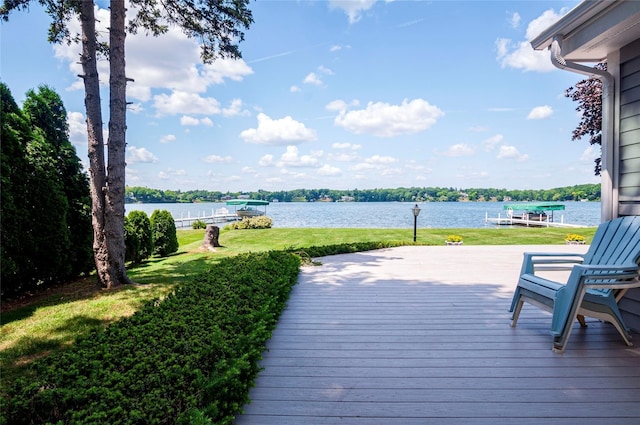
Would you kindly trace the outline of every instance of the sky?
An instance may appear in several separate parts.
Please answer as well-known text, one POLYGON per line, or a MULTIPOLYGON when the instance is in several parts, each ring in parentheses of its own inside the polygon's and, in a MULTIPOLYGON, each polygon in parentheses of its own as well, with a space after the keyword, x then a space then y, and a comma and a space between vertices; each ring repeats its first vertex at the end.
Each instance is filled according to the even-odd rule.
MULTIPOLYGON (((262 0, 250 3, 254 21, 240 45, 242 60, 219 60, 210 65, 201 64, 198 44, 176 28, 157 38, 141 34, 126 37, 127 76, 135 81, 127 85, 127 185, 167 190, 203 190, 229 192, 328 188, 341 190, 408 187, 542 189, 601 182, 593 173, 593 159, 600 154, 585 140, 571 141, 571 133, 578 123, 577 104, 564 96, 565 91, 584 77, 552 67, 548 52, 534 52, 529 41, 577 5, 580 1, 398 1, 362 0, 306 1, 262 0)), ((23 103, 25 92, 44 83, 61 95, 69 116, 70 137, 84 165, 88 163, 83 91, 78 60, 80 46, 50 45, 46 38, 50 19, 34 1, 29 11, 14 12, 1 26, 0 80, 7 84, 18 104, 23 103)), ((108 25, 108 10, 97 8, 98 26, 108 25)), ((99 63, 101 83, 108 82, 108 63, 99 63)), ((102 91, 103 108, 108 105, 108 91, 102 91)), ((104 108, 105 130, 109 115, 104 108)))

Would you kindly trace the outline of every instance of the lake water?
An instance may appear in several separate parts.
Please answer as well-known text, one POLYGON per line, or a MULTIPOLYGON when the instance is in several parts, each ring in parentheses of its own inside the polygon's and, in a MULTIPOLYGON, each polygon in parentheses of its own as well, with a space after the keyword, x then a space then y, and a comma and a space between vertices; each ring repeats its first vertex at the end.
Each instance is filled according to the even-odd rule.
MULTIPOLYGON (((266 215, 273 220, 273 227, 288 228, 412 228, 414 218, 411 210, 415 203, 390 202, 290 203, 272 203, 266 207, 266 215)), ((417 204, 421 210, 417 220, 417 228, 474 228, 495 227, 495 224, 485 224, 485 217, 488 213, 489 218, 506 217, 502 202, 428 202, 417 204)), ((126 211, 141 210, 150 215, 156 209, 168 210, 176 218, 211 216, 216 209, 225 207, 224 203, 209 203, 187 204, 164 203, 160 204, 126 204, 126 211)), ((590 226, 597 226, 600 222, 600 202, 564 202, 565 211, 554 211, 554 221, 590 226)), ((234 207, 227 207, 232 213, 234 207)))

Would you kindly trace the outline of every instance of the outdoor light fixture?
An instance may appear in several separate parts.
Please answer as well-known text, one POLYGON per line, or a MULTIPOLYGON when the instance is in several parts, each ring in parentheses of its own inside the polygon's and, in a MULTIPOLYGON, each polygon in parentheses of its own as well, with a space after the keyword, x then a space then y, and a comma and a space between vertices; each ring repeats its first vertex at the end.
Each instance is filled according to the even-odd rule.
POLYGON ((417 218, 420 213, 421 209, 419 208, 417 204, 412 208, 412 209, 414 217, 414 232, 413 241, 416 242, 417 230, 417 218))

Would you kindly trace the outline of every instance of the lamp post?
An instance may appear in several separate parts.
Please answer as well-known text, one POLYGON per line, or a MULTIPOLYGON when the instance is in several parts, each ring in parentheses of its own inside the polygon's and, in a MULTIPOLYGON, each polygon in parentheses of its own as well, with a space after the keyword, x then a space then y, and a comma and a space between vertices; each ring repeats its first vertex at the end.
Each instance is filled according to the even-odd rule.
POLYGON ((412 210, 414 218, 414 228, 413 241, 416 242, 417 230, 417 218, 420 213, 421 209, 419 208, 417 204, 412 208, 412 210))

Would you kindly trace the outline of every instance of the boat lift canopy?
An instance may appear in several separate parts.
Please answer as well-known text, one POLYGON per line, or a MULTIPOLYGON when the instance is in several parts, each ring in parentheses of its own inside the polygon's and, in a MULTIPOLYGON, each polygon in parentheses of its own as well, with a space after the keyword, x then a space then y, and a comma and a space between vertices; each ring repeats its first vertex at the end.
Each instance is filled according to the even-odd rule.
POLYGON ((226 205, 239 206, 264 206, 269 205, 269 201, 260 200, 242 199, 234 199, 230 200, 226 200, 226 205))
POLYGON ((535 202, 530 203, 505 204, 503 210, 526 211, 551 211, 564 210, 565 208, 564 204, 555 203, 535 202))

